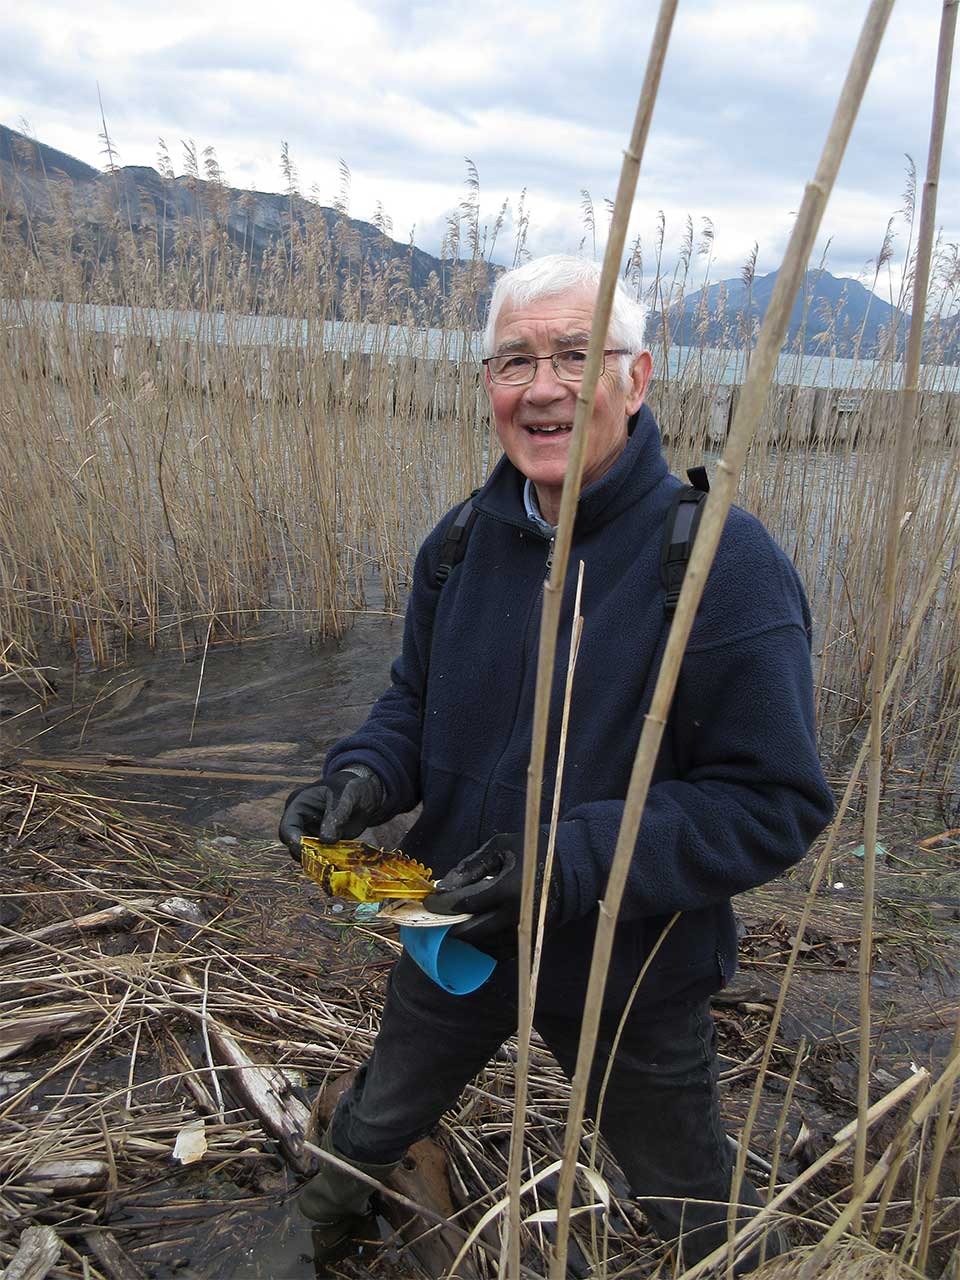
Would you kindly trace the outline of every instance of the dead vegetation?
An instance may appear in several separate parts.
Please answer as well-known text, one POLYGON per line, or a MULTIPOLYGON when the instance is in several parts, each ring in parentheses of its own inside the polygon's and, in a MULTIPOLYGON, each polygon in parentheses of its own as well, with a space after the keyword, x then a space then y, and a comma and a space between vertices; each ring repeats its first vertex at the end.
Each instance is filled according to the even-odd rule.
MULTIPOLYGON (((215 1279, 277 1276, 310 1249, 288 1201, 311 1157, 302 1140, 310 1098, 360 1063, 373 1041, 382 980, 397 950, 394 935, 330 910, 320 891, 296 877, 277 846, 194 837, 54 777, 8 770, 0 783, 0 817, 5 873, 0 909, 0 1259, 10 1260, 30 1226, 56 1231, 60 1259, 49 1275, 72 1279, 182 1275, 215 1279)), ((956 1010, 955 924, 902 917, 891 905, 878 924, 878 972, 896 976, 890 1011, 876 1032, 870 1159, 898 1161, 867 1206, 868 1240, 852 1248, 865 1276, 942 1271, 960 1233, 957 1151, 958 1098, 941 1084, 956 1010), (937 982, 922 985, 913 955, 923 946, 942 961, 937 982), (942 1108, 911 1122, 910 1111, 940 1081, 942 1108)), ((777 1045, 766 1070, 761 1117, 751 1140, 750 1175, 784 1196, 777 1213, 805 1258, 837 1221, 852 1173, 851 1120, 856 1107, 856 995, 846 953, 855 917, 838 891, 817 902, 777 1045), (809 1022, 818 1001, 837 1010, 833 1025, 809 1022)), ((515 1050, 509 1044, 471 1087, 437 1134, 443 1157, 428 1146, 385 1205, 384 1243, 338 1266, 337 1275, 436 1276, 506 1189, 515 1050), (450 1226, 430 1229, 431 1212, 450 1226)), ((753 1087, 785 958, 804 896, 801 885, 769 886, 742 901, 744 968, 735 988, 716 1003, 727 1128, 738 1131, 753 1087)), ((524 1180, 538 1179, 524 1197, 524 1215, 544 1215, 524 1228, 523 1268, 536 1276, 547 1245, 568 1085, 543 1048, 533 1043, 524 1180)), ((601 1150, 599 1168, 611 1207, 575 1218, 571 1264, 611 1276, 669 1265, 601 1150)), ((481 1231, 456 1275, 496 1275, 496 1238, 481 1231)), ((947 834, 925 847, 948 870, 957 853, 947 834)), ((837 871, 857 863, 850 852, 838 856, 837 871)), ((579 1198, 600 1203, 585 1182, 579 1198)), ((907 853, 904 833, 890 847, 907 853)))

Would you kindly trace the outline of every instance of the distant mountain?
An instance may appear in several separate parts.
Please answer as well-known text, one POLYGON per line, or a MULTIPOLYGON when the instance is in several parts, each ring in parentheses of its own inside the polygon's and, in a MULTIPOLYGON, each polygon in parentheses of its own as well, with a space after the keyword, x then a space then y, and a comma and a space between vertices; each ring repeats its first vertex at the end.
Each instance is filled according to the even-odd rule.
POLYGON ((467 270, 477 273, 475 292, 484 303, 491 289, 496 270, 490 263, 442 260, 411 245, 392 240, 387 229, 292 195, 245 191, 194 176, 164 176, 152 167, 124 166, 105 174, 66 154, 0 124, 0 224, 17 226, 25 241, 35 241, 35 227, 47 227, 46 241, 54 251, 62 245, 67 228, 75 257, 84 254, 103 264, 122 255, 121 237, 127 233, 163 267, 180 252, 179 231, 185 227, 201 229, 200 240, 213 229, 224 232, 234 270, 239 264, 254 278, 268 260, 275 271, 278 252, 294 276, 305 266, 293 240, 292 226, 302 235, 321 220, 330 239, 336 238, 341 272, 367 267, 384 279, 401 282, 410 293, 428 300, 448 295, 457 274, 467 270), (52 231, 55 226, 60 229, 59 243, 52 231))
MULTIPOLYGON (((786 346, 794 350, 801 337, 806 354, 830 353, 843 357, 859 354, 873 358, 895 345, 902 352, 908 320, 903 313, 853 279, 838 278, 824 270, 808 271, 791 314, 786 346)), ((730 346, 742 348, 752 343, 769 306, 778 273, 774 272, 754 278, 750 287, 740 278, 721 281, 690 294, 667 317, 672 341, 685 345, 730 346)), ((662 315, 654 323, 662 325, 662 315)))
MULTIPOLYGON (((498 270, 489 263, 442 259, 391 238, 388 227, 352 218, 296 195, 243 191, 200 177, 163 175, 152 167, 126 166, 106 174, 69 155, 0 124, 0 234, 14 230, 40 254, 60 263, 67 248, 88 274, 97 267, 125 261, 129 252, 123 238, 133 236, 144 264, 164 267, 184 253, 194 253, 197 283, 205 276, 197 248, 183 250, 182 230, 205 245, 205 273, 212 276, 222 255, 234 277, 242 271, 250 309, 260 309, 263 299, 262 272, 295 276, 301 271, 321 269, 307 261, 296 240, 321 223, 329 240, 337 243, 337 284, 342 292, 348 278, 379 281, 415 300, 420 323, 438 322, 443 301, 451 295, 475 298, 482 313, 498 270), (224 249, 210 231, 222 233, 224 249)), ((825 271, 808 271, 792 313, 786 347, 795 350, 801 334, 805 353, 873 356, 891 349, 903 354, 909 318, 855 280, 838 278, 825 271)), ((722 281, 690 294, 668 310, 666 322, 673 344, 744 347, 752 343, 769 304, 777 276, 774 271, 747 284, 739 278, 722 281)), ((924 340, 934 360, 960 363, 960 313, 930 327, 924 340)), ((652 345, 662 339, 663 315, 651 314, 646 337, 652 345)), ((197 301, 177 295, 177 304, 197 301)))
MULTIPOLYGON (((797 350, 802 340, 804 354, 879 358, 894 351, 899 359, 904 354, 909 330, 909 316, 853 279, 836 277, 824 270, 808 270, 791 314, 785 349, 797 350)), ((690 294, 668 311, 667 326, 672 342, 687 346, 730 347, 743 348, 753 343, 769 305, 778 273, 774 271, 747 284, 740 278, 724 280, 690 294)), ((955 314, 938 323, 928 323, 924 338, 925 357, 952 364, 960 361, 960 315, 955 314)), ((648 341, 662 334, 663 314, 659 312, 648 319, 648 341)))
POLYGON ((0 165, 6 171, 25 170, 52 177, 63 176, 75 181, 88 182, 101 177, 100 171, 71 156, 56 149, 36 141, 0 124, 0 165))

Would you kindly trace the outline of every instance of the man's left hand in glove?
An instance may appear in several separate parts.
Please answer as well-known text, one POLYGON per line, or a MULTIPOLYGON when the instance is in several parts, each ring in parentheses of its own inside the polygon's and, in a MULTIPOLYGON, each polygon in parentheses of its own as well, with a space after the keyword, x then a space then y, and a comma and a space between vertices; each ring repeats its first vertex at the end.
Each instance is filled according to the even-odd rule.
MULTIPOLYGON (((520 915, 523 867, 523 834, 497 834, 472 854, 465 858, 437 882, 436 890, 424 900, 423 907, 436 913, 449 915, 469 913, 472 918, 454 925, 449 934, 502 960, 517 955, 517 931, 520 915)), ((559 923, 562 906, 562 888, 558 870, 555 863, 547 894, 545 931, 559 923)), ((538 839, 535 897, 537 904, 543 884, 547 837, 542 829, 538 839)))
POLYGON ((335 772, 326 778, 292 792, 287 798, 279 829, 279 838, 286 845, 295 861, 300 861, 301 839, 306 835, 330 842, 359 836, 364 829, 383 819, 381 813, 384 800, 384 788, 378 776, 368 766, 356 764, 335 772))

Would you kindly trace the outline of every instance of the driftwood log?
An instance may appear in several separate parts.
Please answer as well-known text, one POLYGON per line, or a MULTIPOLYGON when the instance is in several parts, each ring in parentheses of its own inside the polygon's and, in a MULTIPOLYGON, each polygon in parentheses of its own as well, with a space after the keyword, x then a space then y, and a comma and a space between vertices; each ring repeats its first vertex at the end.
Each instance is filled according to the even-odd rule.
POLYGON ((104 1273, 112 1280, 147 1280, 144 1271, 126 1254, 113 1234, 106 1230, 91 1230, 83 1233, 84 1242, 97 1259, 104 1273))
POLYGON ((26 1228, 21 1235, 17 1252, 7 1266, 3 1273, 3 1280, 43 1280, 59 1259, 62 1248, 62 1244, 55 1230, 48 1226, 26 1228))
POLYGON ((0 1030, 0 1061, 11 1058, 26 1051, 44 1040, 56 1039, 92 1023, 102 1016, 101 1012, 92 1002, 87 1006, 59 1008, 53 1007, 8 1020, 0 1030))
POLYGON ((74 918, 58 921, 28 933, 20 934, 9 931, 9 935, 0 940, 0 956, 26 948, 35 943, 50 943, 93 932, 126 928, 138 921, 141 912, 156 905, 155 899, 139 899, 126 903, 122 903, 74 918))
MULTIPOLYGON (((217 1019, 199 1008, 188 1004, 181 998, 176 1001, 182 1012, 204 1027, 215 1063, 224 1069, 219 1077, 239 1104, 252 1113, 259 1121, 266 1134, 276 1141, 285 1160, 297 1172, 305 1176, 313 1164, 303 1149, 303 1138, 309 1115, 308 1108, 293 1094, 291 1083, 278 1067, 256 1064, 241 1047, 233 1032, 217 1019)), ((188 971, 182 970, 177 974, 181 983, 200 995, 201 987, 188 971)))
POLYGON ((71 1159, 44 1161, 33 1165, 24 1173, 22 1180, 25 1185, 35 1186, 54 1198, 67 1197, 99 1191, 107 1186, 110 1170, 109 1165, 102 1159, 71 1159))

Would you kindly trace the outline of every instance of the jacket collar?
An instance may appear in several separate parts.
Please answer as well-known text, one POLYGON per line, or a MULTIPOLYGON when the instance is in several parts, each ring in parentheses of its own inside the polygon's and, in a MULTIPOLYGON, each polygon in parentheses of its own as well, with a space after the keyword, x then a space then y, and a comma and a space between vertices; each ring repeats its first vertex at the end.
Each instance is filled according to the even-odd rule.
MULTIPOLYGON (((668 467, 662 454, 659 430, 651 410, 645 404, 628 420, 628 443, 608 472, 581 492, 577 510, 577 529, 582 532, 608 522, 649 493, 667 475, 668 467)), ((534 528, 527 515, 523 499, 524 475, 504 455, 474 499, 477 510, 527 530, 534 528)))

